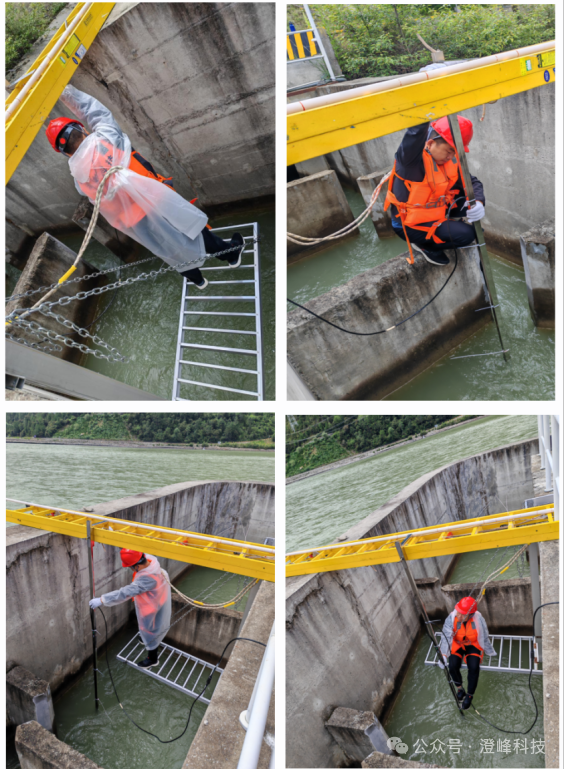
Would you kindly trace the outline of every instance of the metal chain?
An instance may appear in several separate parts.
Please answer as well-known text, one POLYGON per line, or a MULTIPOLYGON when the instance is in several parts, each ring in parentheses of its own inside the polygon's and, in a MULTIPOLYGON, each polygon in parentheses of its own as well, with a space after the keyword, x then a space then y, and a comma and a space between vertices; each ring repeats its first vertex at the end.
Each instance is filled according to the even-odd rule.
MULTIPOLYGON (((81 336, 88 336, 97 344, 108 350, 110 354, 106 355, 98 350, 92 350, 87 345, 76 342, 68 336, 64 336, 53 331, 45 328, 36 322, 18 319, 12 322, 16 328, 21 328, 22 330, 40 338, 44 342, 46 338, 52 341, 61 342, 65 347, 78 349, 83 353, 93 355, 97 358, 107 360, 113 362, 126 362, 126 358, 100 338, 89 334, 86 330, 81 329, 69 320, 63 318, 65 327, 70 327, 79 332, 81 336)), ((63 316, 57 316, 53 313, 47 313, 61 319, 63 316)))
POLYGON ((20 337, 16 337, 11 334, 7 333, 6 338, 19 344, 38 350, 49 353, 62 351, 62 347, 60 345, 54 344, 45 340, 45 344, 30 342, 20 337))

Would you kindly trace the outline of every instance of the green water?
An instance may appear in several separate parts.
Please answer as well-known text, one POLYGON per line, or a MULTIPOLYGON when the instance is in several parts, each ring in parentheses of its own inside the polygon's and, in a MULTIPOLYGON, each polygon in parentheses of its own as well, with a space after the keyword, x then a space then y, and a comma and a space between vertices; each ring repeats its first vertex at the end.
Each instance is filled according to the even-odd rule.
MULTIPOLYGON (((401 757, 406 760, 423 761, 445 767, 545 767, 544 756, 539 753, 540 745, 532 746, 532 741, 544 740, 542 676, 532 676, 532 686, 539 709, 539 716, 535 726, 527 735, 503 734, 477 718, 471 708, 462 719, 454 702, 442 670, 423 664, 431 642, 426 636, 421 639, 398 695, 383 724, 389 737, 399 736, 409 749, 401 757), (460 740, 459 753, 454 752, 455 740, 460 740), (521 740, 519 753, 515 748, 515 740, 521 740), (502 740, 510 741, 505 744, 509 751, 504 753, 502 740)), ((474 703, 481 714, 501 728, 526 731, 533 723, 535 709, 528 687, 528 675, 481 671, 474 703)), ((466 685, 466 671, 462 669, 463 681, 466 685)))
MULTIPOLYGON (((127 363, 115 363, 88 355, 83 363, 87 368, 166 399, 171 400, 182 289, 182 279, 175 271, 102 295, 98 311, 105 309, 114 296, 112 305, 94 327, 95 333, 129 359, 127 363)), ((274 248, 275 232, 274 212, 270 206, 259 209, 213 218, 213 227, 220 227, 258 222, 260 231, 261 283, 265 385, 265 400, 275 400, 275 252, 274 248)), ((256 377, 211 369, 203 376, 191 371, 187 378, 253 391, 256 386, 256 377)), ((181 397, 191 400, 248 400, 249 396, 185 385, 181 397)), ((253 355, 241 363, 241 355, 226 355, 220 360, 211 351, 194 351, 189 359, 241 368, 254 367, 253 355)), ((103 269, 119 263, 118 258, 96 241, 91 241, 85 253, 85 259, 95 267, 103 269)), ((255 347, 247 338, 210 333, 199 339, 197 343, 244 348, 255 347)), ((161 268, 164 264, 156 257, 152 262, 122 271, 122 279, 161 268)), ((222 328, 249 330, 254 328, 254 318, 230 318, 222 321, 222 328)), ((57 237, 72 249, 78 251, 85 233, 57 237)), ((215 274, 214 280, 251 278, 253 270, 215 274)), ((253 302, 229 302, 229 312, 252 312, 253 302)), ((222 295, 247 294, 248 286, 228 286, 220 286, 222 295)), ((196 317, 190 325, 209 326, 209 322, 196 317)), ((150 258, 150 253, 141 247, 137 259, 150 258)), ((226 310, 209 304, 205 310, 226 310)), ((212 259, 209 266, 226 264, 212 259)), ((252 255, 243 256, 243 263, 248 263, 252 255)), ((109 282, 116 282, 113 272, 109 277, 109 282)))
MULTIPOLYGON (((511 360, 506 364, 501 355, 453 360, 453 356, 472 355, 500 350, 495 325, 489 324, 419 376, 389 396, 388 400, 554 400, 555 331, 535 328, 529 311, 524 270, 490 254, 493 275, 498 294, 505 346, 510 349, 511 360)), ((405 251, 407 245, 397 236, 379 240, 372 223, 369 219, 360 227, 360 236, 331 247, 321 253, 288 266, 288 297, 302 304, 350 280, 357 275, 405 251)), ((361 194, 346 189, 346 196, 356 217, 365 207, 361 194)), ((296 308, 287 303, 288 311, 296 308)))
POLYGON ((468 423, 415 443, 389 451, 368 459, 290 484, 286 488, 286 542, 288 551, 329 543, 401 491, 404 487, 424 474, 457 460, 522 440, 535 437, 538 433, 536 416, 495 416, 468 423))
MULTIPOLYGON (((448 580, 449 584, 458 584, 475 582, 486 578, 493 572, 504 565, 520 547, 508 547, 461 554, 448 580)), ((496 577, 493 581, 497 581, 530 576, 528 562, 522 557, 512 564, 504 573, 496 577)))

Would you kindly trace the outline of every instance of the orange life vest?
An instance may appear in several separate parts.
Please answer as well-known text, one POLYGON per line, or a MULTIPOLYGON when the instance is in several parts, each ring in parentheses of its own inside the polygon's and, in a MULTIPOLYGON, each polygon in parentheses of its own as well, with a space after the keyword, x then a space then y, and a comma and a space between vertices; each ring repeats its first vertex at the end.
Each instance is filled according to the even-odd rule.
MULTIPOLYGON (((136 595, 133 599, 136 607, 141 617, 145 618, 151 615, 155 615, 166 602, 168 599, 167 583, 162 574, 152 574, 148 575, 158 583, 155 588, 149 591, 136 595)), ((143 576, 143 569, 139 572, 135 572, 132 579, 133 583, 138 575, 143 576)))
MULTIPOLYGON (((90 176, 87 182, 78 183, 81 190, 91 201, 95 199, 98 187, 104 175, 113 165, 113 154, 114 150, 112 144, 105 139, 97 137, 97 159, 102 161, 103 166, 91 170, 90 176)), ((129 228, 134 227, 147 213, 131 199, 125 212, 123 206, 103 197, 103 209, 114 214, 114 218, 117 218, 124 227, 129 228), (115 211, 110 210, 115 207, 115 211)), ((140 175, 154 179, 172 188, 172 177, 166 178, 151 170, 150 164, 137 151, 132 150, 128 169, 140 175)))
POLYGON ((474 620, 470 619, 465 623, 459 621, 458 617, 455 617, 453 625, 454 633, 451 649, 451 653, 456 655, 462 658, 466 656, 479 656, 481 661, 483 658, 484 651, 478 642, 478 632, 474 620), (481 651, 480 656, 474 652, 467 655, 464 649, 467 646, 473 646, 481 651))
POLYGON ((438 166, 428 151, 424 149, 423 154, 425 173, 423 181, 417 182, 404 179, 397 174, 395 162, 388 184, 388 189, 384 207, 386 211, 391 204, 396 205, 410 252, 410 263, 414 261, 412 249, 405 228, 409 227, 426 232, 426 239, 431 239, 436 243, 444 242, 437 237, 435 233, 438 226, 446 221, 450 206, 455 207, 454 199, 459 190, 453 188, 459 178, 459 167, 455 159, 438 166), (393 193, 393 184, 396 177, 402 181, 410 193, 407 202, 400 202, 393 193))

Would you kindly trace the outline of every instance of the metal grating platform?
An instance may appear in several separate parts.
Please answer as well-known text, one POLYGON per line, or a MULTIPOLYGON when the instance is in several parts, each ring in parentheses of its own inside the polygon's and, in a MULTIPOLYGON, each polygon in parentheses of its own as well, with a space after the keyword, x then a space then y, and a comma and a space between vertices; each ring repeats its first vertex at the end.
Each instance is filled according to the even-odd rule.
POLYGON ((245 244, 240 267, 232 269, 223 261, 217 266, 201 268, 210 284, 202 292, 184 278, 178 337, 172 400, 198 400, 199 396, 189 397, 195 388, 204 388, 249 396, 260 401, 264 400, 264 383, 260 278, 259 228, 257 223, 218 228, 212 231, 227 239, 236 231, 243 235, 245 244), (226 327, 235 316, 238 320, 236 329, 226 327), (222 372, 230 372, 229 387, 225 382, 222 372), (248 369, 244 364, 250 360, 251 365, 248 369), (252 255, 250 262, 246 255, 252 255))
MULTIPOLYGON (((159 666, 147 669, 139 667, 137 663, 147 656, 147 651, 138 633, 117 655, 117 659, 123 661, 137 670, 193 697, 197 697, 202 691, 210 672, 216 666, 164 643, 159 646, 159 666)), ((216 686, 224 671, 219 667, 214 674, 204 696, 200 697, 201 702, 209 704, 216 686)))
MULTIPOLYGON (((529 673, 530 667, 530 656, 531 646, 534 642, 534 638, 526 636, 514 636, 492 635, 489 639, 497 653, 497 657, 489 657, 485 655, 480 667, 480 671, 490 671, 517 673, 529 673)), ((437 665, 437 654, 432 642, 425 658, 425 665, 437 665)), ((532 674, 542 674, 542 663, 534 662, 532 674)), ((441 640, 443 635, 440 631, 435 634, 441 640)), ((462 667, 467 668, 465 662, 462 667)))

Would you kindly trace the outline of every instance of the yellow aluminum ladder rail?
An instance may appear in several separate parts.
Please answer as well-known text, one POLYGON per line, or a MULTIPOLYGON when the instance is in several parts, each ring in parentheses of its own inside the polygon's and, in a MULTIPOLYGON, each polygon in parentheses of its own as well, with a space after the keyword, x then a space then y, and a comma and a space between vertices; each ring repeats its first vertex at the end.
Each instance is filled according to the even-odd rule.
POLYGON ((91 44, 107 19, 115 3, 92 2, 88 3, 78 3, 26 73, 14 83, 14 87, 6 101, 6 144, 5 148, 7 184, 68 83, 71 79, 91 44))
POLYGON ((390 81, 289 104, 287 108, 287 164, 290 165, 408 128, 449 114, 453 114, 547 84, 555 82, 555 42, 549 42, 424 73, 418 73, 390 81))
POLYGON ((68 510, 10 499, 6 500, 24 506, 17 510, 6 509, 7 520, 14 523, 87 540, 87 522, 91 523, 92 540, 106 545, 148 552, 153 555, 260 579, 274 583, 274 547, 242 541, 151 525, 105 516, 68 510))
POLYGON ((329 545, 286 554, 286 577, 374 565, 401 562, 395 543, 402 543, 402 550, 406 561, 524 544, 559 539, 559 522, 554 519, 554 509, 551 504, 538 507, 530 508, 408 531, 350 542, 329 545))

